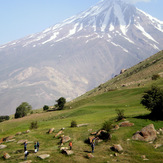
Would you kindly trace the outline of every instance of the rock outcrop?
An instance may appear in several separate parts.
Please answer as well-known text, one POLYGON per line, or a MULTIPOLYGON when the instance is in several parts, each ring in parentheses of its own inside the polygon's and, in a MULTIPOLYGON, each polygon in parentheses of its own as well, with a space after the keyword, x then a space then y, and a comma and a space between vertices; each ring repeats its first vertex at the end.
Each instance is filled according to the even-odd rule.
POLYGON ((153 124, 151 124, 143 128, 142 129, 142 130, 135 133, 132 137, 133 140, 148 141, 154 141, 157 137, 156 131, 153 124))

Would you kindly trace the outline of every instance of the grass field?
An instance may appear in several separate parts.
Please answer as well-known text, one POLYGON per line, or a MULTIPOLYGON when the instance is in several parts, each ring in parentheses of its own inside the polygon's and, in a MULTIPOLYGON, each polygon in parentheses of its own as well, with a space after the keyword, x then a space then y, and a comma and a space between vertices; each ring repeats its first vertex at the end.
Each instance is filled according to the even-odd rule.
MULTIPOLYGON (((28 145, 28 150, 33 150, 34 143, 37 139, 40 143, 40 150, 37 154, 33 153, 29 153, 28 159, 34 162, 106 162, 108 161, 113 162, 117 160, 120 162, 131 162, 135 163, 142 162, 141 155, 145 155, 150 160, 147 162, 163 162, 163 147, 155 149, 152 144, 144 142, 135 141, 131 140, 132 135, 138 130, 147 125, 153 123, 156 129, 163 128, 163 121, 155 121, 144 119, 140 117, 136 118, 136 117, 142 115, 150 113, 140 104, 140 100, 143 93, 147 88, 143 87, 144 88, 136 88, 112 91, 88 98, 85 102, 80 101, 81 105, 75 106, 78 104, 69 103, 67 107, 72 107, 72 109, 68 109, 60 111, 49 112, 33 114, 23 118, 18 119, 14 119, 4 122, 0 124, 0 134, 1 138, 9 136, 14 135, 18 132, 22 132, 28 130, 32 121, 37 121, 39 126, 38 129, 33 130, 32 129, 30 133, 17 136, 15 136, 15 142, 5 143, 8 147, 3 150, 0 150, 0 157, 4 152, 8 152, 11 156, 10 160, 5 161, 1 156, 0 158, 0 162, 19 162, 23 161, 24 156, 23 151, 23 145, 17 144, 17 141, 24 139, 34 142, 28 145), (96 157, 89 160, 85 157, 91 149, 89 144, 84 143, 86 139, 91 135, 89 130, 94 131, 101 129, 102 125, 105 121, 113 119, 117 116, 115 109, 125 109, 125 115, 129 121, 135 124, 134 126, 125 128, 121 128, 116 131, 112 131, 112 139, 106 142, 102 142, 95 147, 95 151, 94 156, 96 157), (73 143, 73 147, 74 155, 70 156, 66 156, 60 153, 58 146, 59 146, 60 138, 54 138, 54 134, 58 132, 63 127, 65 128, 64 135, 70 136, 73 143), (123 154, 120 154, 116 157, 110 155, 115 153, 110 150, 110 146, 114 144, 121 144, 124 150, 123 154), (70 127, 72 119, 74 120, 79 124, 84 123, 88 123, 88 126, 73 128, 70 127), (43 161, 36 157, 38 154, 50 154, 49 158, 43 161), (53 134, 48 134, 46 133, 49 129, 54 127, 55 129, 53 134)), ((162 135, 156 140, 159 142, 163 141, 162 135)), ((157 81, 158 84, 163 82, 157 81)), ((64 145, 64 146, 68 146, 68 143, 64 145)), ((117 122, 113 121, 114 125, 117 122)))

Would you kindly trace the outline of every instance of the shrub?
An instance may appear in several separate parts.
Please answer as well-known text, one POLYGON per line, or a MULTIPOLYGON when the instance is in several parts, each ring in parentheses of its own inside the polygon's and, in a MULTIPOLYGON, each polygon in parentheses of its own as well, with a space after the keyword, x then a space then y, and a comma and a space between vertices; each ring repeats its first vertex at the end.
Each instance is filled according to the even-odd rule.
POLYGON ((160 75, 158 74, 156 74, 152 76, 152 80, 156 80, 160 78, 160 75))
POLYGON ((11 118, 8 116, 0 116, 0 122, 2 122, 6 120, 9 120, 11 118))
POLYGON ((122 109, 117 109, 115 110, 117 114, 117 121, 119 121, 123 119, 124 118, 125 118, 124 114, 124 110, 122 109))
POLYGON ((140 103, 146 107, 150 112, 151 110, 151 115, 152 117, 157 119, 160 118, 162 119, 163 117, 163 90, 162 90, 158 87, 154 85, 152 85, 151 89, 148 90, 144 92, 145 94, 143 95, 140 103))
POLYGON ((46 111, 49 109, 49 106, 45 105, 44 104, 43 110, 46 111))
POLYGON ((37 121, 33 121, 35 122, 31 122, 30 127, 30 129, 37 129, 38 127, 37 121))
POLYGON ((102 126, 102 130, 105 130, 109 133, 111 131, 112 125, 111 121, 105 121, 102 126))
POLYGON ((71 123, 71 127, 77 127, 77 123, 74 119, 71 123))

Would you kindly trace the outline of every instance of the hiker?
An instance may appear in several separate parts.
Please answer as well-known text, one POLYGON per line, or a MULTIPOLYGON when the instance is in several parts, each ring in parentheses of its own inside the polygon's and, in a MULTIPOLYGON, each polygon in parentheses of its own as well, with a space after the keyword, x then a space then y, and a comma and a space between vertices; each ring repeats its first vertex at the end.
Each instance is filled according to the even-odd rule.
POLYGON ((34 152, 37 153, 37 141, 34 145, 34 152))
POLYGON ((39 145, 40 147, 38 140, 37 142, 37 151, 39 151, 39 145))
POLYGON ((94 153, 95 142, 96 138, 92 139, 91 147, 92 149, 92 153, 94 153))
POLYGON ((70 150, 72 150, 72 142, 69 143, 70 150))
POLYGON ((25 154, 24 160, 27 160, 27 157, 29 153, 27 150, 23 153, 25 154))
POLYGON ((27 151, 27 142, 25 140, 24 145, 24 152, 27 151))

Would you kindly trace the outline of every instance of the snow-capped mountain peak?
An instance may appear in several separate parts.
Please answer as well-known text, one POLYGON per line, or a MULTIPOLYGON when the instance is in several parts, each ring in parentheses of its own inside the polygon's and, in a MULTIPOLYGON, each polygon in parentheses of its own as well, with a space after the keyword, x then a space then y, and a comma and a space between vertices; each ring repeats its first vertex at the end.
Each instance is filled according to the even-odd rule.
POLYGON ((134 5, 124 2, 127 0, 103 0, 91 7, 89 9, 59 23, 39 33, 34 34, 1 46, 0 47, 0 75, 1 73, 0 84, 1 107, 9 111, 0 112, 1 113, 14 113, 14 109, 23 101, 27 101, 35 108, 41 107, 45 104, 53 104, 56 99, 62 96, 68 99, 72 99, 108 80, 115 75, 119 73, 121 69, 128 68, 155 53, 163 49, 163 22, 138 9, 134 5), (11 107, 11 111, 7 109, 11 107))

